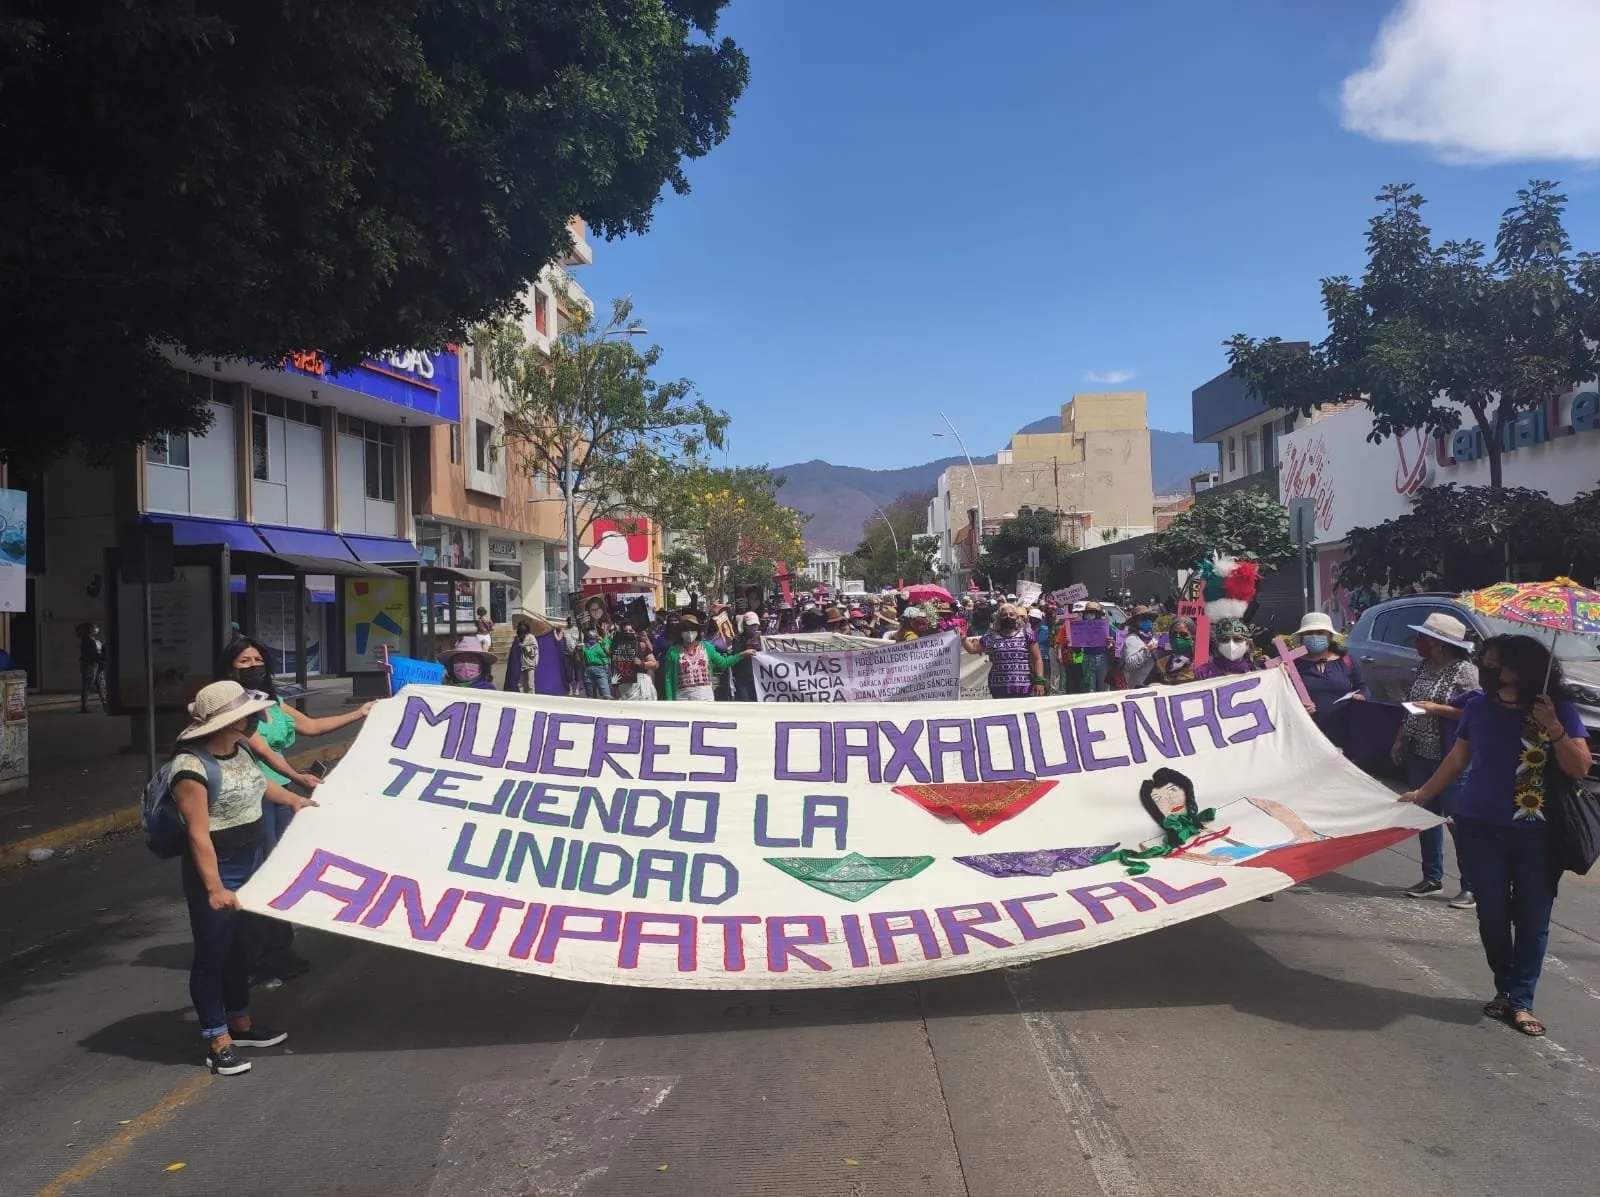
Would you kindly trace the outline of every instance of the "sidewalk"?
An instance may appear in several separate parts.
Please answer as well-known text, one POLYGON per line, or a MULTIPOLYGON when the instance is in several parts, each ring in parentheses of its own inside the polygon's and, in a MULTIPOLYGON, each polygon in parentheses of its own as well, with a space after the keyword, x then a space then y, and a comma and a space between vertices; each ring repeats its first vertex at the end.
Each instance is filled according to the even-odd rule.
MULTIPOLYGON (((140 798, 147 778, 144 753, 123 751, 130 737, 127 717, 108 717, 97 710, 82 715, 75 695, 29 695, 30 785, 26 790, 0 796, 0 870, 23 862, 32 848, 47 847, 59 852, 98 837, 137 827, 140 798)), ((315 739, 302 739, 288 758, 300 770, 320 759, 331 765, 343 757, 358 730, 358 724, 315 739)), ((317 717, 350 710, 350 682, 342 678, 315 685, 304 704, 307 713, 317 717)), ((158 764, 170 747, 158 744, 158 764)))

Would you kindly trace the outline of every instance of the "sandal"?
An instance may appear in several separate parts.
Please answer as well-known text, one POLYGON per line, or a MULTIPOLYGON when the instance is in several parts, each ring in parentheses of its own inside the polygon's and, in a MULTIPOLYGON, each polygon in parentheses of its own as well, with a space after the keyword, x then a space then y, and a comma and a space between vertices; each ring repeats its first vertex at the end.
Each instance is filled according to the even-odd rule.
POLYGON ((1496 1019, 1504 1020, 1510 1017, 1513 1010, 1508 995, 1501 993, 1497 993, 1494 998, 1483 1006, 1483 1014, 1488 1017, 1496 1019))
POLYGON ((1546 1029, 1540 1020, 1535 1016, 1531 1010, 1521 1009, 1516 1009, 1512 1012, 1511 1025, 1521 1033, 1530 1037, 1543 1037, 1546 1033, 1546 1029))

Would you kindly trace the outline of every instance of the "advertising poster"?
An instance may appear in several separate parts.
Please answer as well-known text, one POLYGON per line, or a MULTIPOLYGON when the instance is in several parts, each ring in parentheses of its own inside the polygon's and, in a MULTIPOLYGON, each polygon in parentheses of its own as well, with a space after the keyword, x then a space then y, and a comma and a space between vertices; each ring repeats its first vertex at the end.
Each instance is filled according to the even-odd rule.
POLYGON ((0 489, 0 612, 21 612, 25 610, 26 596, 27 535, 27 492, 19 490, 0 489))
POLYGON ((381 647, 402 654, 408 651, 411 614, 408 603, 408 580, 402 577, 389 578, 344 578, 345 670, 352 673, 376 671, 385 668, 381 647))

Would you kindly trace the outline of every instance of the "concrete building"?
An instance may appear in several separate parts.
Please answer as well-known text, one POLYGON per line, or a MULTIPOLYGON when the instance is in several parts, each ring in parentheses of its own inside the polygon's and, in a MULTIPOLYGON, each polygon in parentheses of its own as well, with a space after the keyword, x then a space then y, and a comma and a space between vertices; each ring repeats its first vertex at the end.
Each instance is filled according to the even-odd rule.
POLYGON ((839 588, 841 580, 841 555, 833 550, 821 549, 808 549, 805 572, 819 584, 833 591, 839 588))
POLYGON ((1077 393, 1062 407, 1058 432, 1015 435, 993 464, 954 465, 942 473, 929 508, 928 533, 940 536, 942 572, 948 585, 965 585, 974 562, 980 494, 985 535, 1025 508, 1054 512, 1063 539, 1075 547, 1087 547, 1148 533, 1155 527, 1146 395, 1142 392, 1077 393))

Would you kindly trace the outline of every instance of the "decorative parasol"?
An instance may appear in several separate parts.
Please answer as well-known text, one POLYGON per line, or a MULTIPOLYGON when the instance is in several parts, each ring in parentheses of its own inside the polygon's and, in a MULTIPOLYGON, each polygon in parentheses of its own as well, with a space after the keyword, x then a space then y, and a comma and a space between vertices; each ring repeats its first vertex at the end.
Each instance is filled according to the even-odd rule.
POLYGON ((935 584, 923 583, 910 586, 906 592, 908 600, 914 604, 919 604, 931 599, 947 603, 952 601, 950 593, 944 588, 935 584))
POLYGON ((1461 600, 1468 608, 1487 616, 1546 629, 1553 631, 1551 645, 1553 666, 1555 642, 1562 632, 1586 635, 1600 635, 1600 591, 1584 587, 1568 577, 1558 577, 1550 582, 1500 583, 1462 595, 1461 600))

